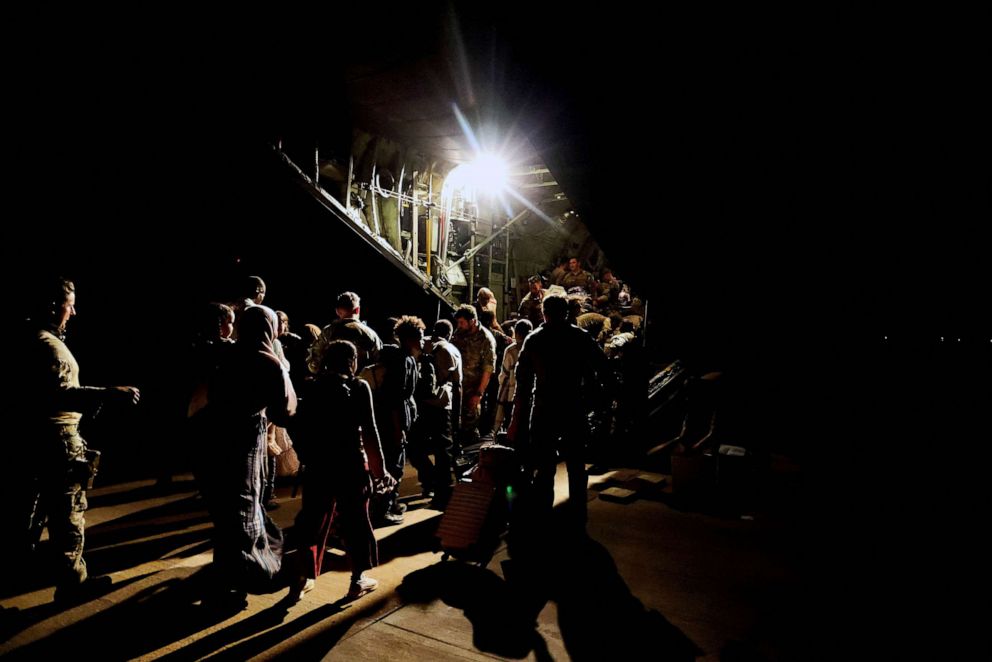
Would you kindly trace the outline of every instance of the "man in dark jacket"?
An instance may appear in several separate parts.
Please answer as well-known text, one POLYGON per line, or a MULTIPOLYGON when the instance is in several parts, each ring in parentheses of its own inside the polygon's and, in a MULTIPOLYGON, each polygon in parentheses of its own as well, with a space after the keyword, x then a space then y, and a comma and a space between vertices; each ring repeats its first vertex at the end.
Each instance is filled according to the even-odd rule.
POLYGON ((545 324, 527 337, 519 354, 516 370, 517 386, 511 423, 508 432, 508 440, 528 457, 527 463, 535 473, 533 483, 535 505, 538 512, 550 513, 554 496, 554 481, 559 453, 565 462, 568 474, 569 496, 568 506, 574 522, 583 528, 586 520, 586 497, 587 477, 584 453, 589 434, 587 415, 591 408, 590 400, 606 372, 605 355, 588 333, 567 322, 568 302, 562 297, 550 296, 544 299, 545 324))

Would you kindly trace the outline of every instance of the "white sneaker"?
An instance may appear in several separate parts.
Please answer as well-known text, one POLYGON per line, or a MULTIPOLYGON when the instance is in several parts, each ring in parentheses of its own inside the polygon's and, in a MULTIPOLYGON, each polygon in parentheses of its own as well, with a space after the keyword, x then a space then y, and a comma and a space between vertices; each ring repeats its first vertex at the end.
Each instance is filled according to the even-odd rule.
POLYGON ((358 580, 352 580, 347 596, 350 599, 355 599, 373 591, 378 587, 379 582, 373 578, 362 575, 358 580))

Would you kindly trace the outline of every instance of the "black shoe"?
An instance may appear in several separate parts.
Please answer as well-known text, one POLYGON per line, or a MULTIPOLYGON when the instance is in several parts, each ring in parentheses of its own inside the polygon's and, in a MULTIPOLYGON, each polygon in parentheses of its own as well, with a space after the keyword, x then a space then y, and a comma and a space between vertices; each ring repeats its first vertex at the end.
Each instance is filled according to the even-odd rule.
POLYGON ((104 575, 91 577, 79 584, 68 584, 57 587, 54 596, 56 602, 64 604, 76 604, 94 599, 107 592, 112 585, 113 581, 111 577, 104 575))

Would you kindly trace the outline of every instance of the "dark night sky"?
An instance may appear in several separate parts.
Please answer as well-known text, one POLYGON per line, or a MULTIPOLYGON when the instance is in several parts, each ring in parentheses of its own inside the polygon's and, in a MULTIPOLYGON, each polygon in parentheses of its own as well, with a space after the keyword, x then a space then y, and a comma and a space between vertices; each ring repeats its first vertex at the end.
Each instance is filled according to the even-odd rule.
MULTIPOLYGON (((459 6, 455 13, 481 95, 498 96, 507 116, 535 127, 531 136, 611 258, 651 298, 671 310, 719 322, 726 315, 771 329, 797 321, 806 326, 827 317, 863 330, 978 332, 981 251, 976 232, 988 210, 981 157, 989 147, 973 45, 932 17, 876 16, 830 12, 679 11, 659 14, 574 12, 510 2, 497 8, 459 6)), ((154 264, 156 252, 167 267, 176 250, 243 252, 224 233, 259 206, 236 197, 255 174, 253 147, 277 135, 318 135, 325 144, 346 145, 350 122, 341 84, 342 65, 368 59, 366 38, 380 44, 373 59, 390 62, 439 49, 447 8, 393 10, 371 35, 359 18, 233 17, 227 30, 215 32, 210 21, 172 33, 182 20, 112 34, 35 21, 39 39, 22 48, 9 95, 14 107, 8 129, 20 207, 36 229, 38 218, 75 230, 80 252, 99 251, 105 233, 127 237, 147 223, 155 237, 131 268, 154 264), (198 248, 186 241, 190 229, 196 229, 198 248), (47 66, 31 60, 45 51, 47 66)))

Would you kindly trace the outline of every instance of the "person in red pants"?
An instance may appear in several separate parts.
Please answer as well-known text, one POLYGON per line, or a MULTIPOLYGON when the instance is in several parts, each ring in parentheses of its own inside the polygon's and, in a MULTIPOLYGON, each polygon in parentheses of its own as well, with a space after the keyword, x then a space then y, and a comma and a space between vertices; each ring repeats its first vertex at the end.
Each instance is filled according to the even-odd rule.
POLYGON ((316 579, 320 573, 324 551, 333 517, 341 517, 339 530, 343 536, 352 565, 352 578, 347 597, 356 598, 375 589, 379 582, 363 573, 378 564, 378 551, 368 511, 374 478, 380 489, 390 489, 396 481, 385 469, 382 450, 374 416, 371 389, 365 381, 356 377, 358 351, 350 341, 335 340, 328 344, 318 376, 300 406, 298 424, 300 436, 298 449, 306 466, 303 485, 303 505, 296 522, 299 539, 299 575, 288 598, 297 601, 314 588, 316 579))

